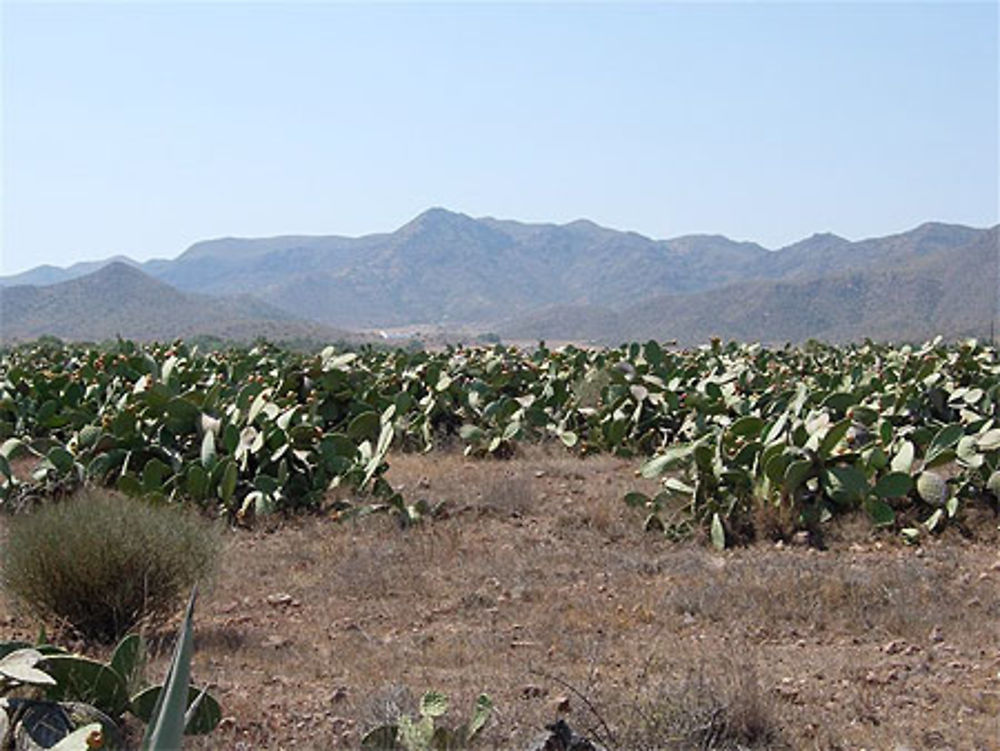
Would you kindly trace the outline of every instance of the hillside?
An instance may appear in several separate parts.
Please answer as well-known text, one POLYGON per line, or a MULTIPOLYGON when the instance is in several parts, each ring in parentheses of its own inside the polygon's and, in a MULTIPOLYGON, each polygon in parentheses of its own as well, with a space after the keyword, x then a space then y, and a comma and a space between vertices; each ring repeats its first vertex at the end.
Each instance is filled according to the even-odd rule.
MULTIPOLYGON (((214 298, 251 294, 258 302, 221 311, 214 321, 301 319, 339 328, 363 329, 420 326, 446 330, 497 331, 507 337, 615 341, 642 335, 701 342, 711 334, 778 341, 820 337, 841 340, 871 336, 900 339, 939 333, 956 337, 970 332, 989 333, 989 300, 996 301, 996 290, 985 288, 997 269, 996 231, 932 222, 898 234, 853 242, 826 231, 776 250, 718 235, 702 234, 658 240, 580 220, 561 225, 472 217, 438 208, 425 212, 393 232, 356 237, 294 235, 253 239, 227 238, 198 242, 174 260, 157 260, 135 265, 179 294, 208 294, 214 298), (269 306, 259 316, 253 312, 255 304, 269 306), (974 289, 986 297, 967 294, 974 289)), ((65 269, 42 267, 0 281, 0 285, 32 279, 48 283, 89 272, 103 262, 88 262, 65 269)), ((38 331, 46 316, 61 313, 31 298, 26 320, 38 331)))
POLYGON ((0 340, 8 342, 52 335, 69 340, 99 340, 118 336, 142 340, 211 335, 233 340, 248 340, 261 336, 274 339, 310 338, 332 340, 346 337, 347 332, 297 319, 290 314, 247 296, 225 298, 183 293, 125 263, 113 262, 89 274, 47 286, 25 285, 0 288, 0 340))
POLYGON ((515 339, 568 338, 614 344, 625 339, 675 339, 684 344, 702 343, 712 336, 777 344, 815 338, 836 343, 867 338, 911 342, 943 334, 953 337, 989 337, 991 319, 997 324, 998 274, 998 229, 988 231, 972 234, 973 241, 955 248, 927 245, 927 252, 905 262, 886 261, 868 269, 842 272, 803 280, 743 282, 695 294, 655 296, 617 311, 591 307, 571 312, 556 307, 510 320, 497 329, 502 336, 515 339))
MULTIPOLYGON (((477 219, 442 209, 431 209, 393 232, 356 238, 296 236, 253 240, 228 239, 202 242, 154 273, 159 278, 186 291, 233 294, 252 290, 260 299, 300 316, 342 327, 385 327, 421 323, 493 326, 498 322, 556 305, 561 312, 563 339, 575 329, 590 329, 588 322, 567 316, 568 311, 594 307, 621 313, 640 300, 704 292, 753 281, 786 280, 795 282, 893 264, 906 267, 927 255, 956 249, 984 235, 984 230, 930 222, 905 233, 853 242, 826 232, 775 251, 718 235, 692 235, 657 241, 636 233, 616 231, 582 219, 565 225, 524 223, 488 218, 477 219)), ((601 313, 605 330, 609 317, 601 313)))

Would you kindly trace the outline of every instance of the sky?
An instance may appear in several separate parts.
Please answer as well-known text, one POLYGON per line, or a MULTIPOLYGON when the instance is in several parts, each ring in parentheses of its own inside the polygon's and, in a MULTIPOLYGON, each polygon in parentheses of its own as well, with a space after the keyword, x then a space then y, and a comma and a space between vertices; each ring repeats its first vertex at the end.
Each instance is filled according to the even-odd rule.
POLYGON ((190 243, 214 237, 295 234, 357 235, 393 230, 433 205, 476 216, 563 223, 580 218, 658 238, 713 232, 775 248, 825 230, 853 239, 900 232, 932 219, 983 227, 998 223, 998 3, 722 3, 558 4, 27 3, 5 0, 0 7, 2 79, 2 217, 0 274, 125 254, 137 259, 178 256, 190 243))

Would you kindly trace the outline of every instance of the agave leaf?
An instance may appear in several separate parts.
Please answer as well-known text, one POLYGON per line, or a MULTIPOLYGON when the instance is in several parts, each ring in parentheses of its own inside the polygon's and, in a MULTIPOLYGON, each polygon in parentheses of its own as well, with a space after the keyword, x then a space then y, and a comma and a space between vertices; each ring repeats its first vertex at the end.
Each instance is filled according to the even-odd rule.
POLYGON ((141 744, 142 751, 158 751, 162 749, 177 749, 181 748, 188 699, 190 678, 190 664, 193 653, 193 614, 197 593, 195 588, 190 597, 182 627, 170 666, 168 671, 164 689, 159 695, 141 744))
MULTIPOLYGON (((213 731, 221 720, 221 709, 216 699, 204 690, 189 686, 187 696, 187 709, 185 713, 185 734, 205 734, 213 731)), ((143 722, 149 723, 163 688, 162 684, 149 687, 136 694, 130 701, 129 710, 143 722)))

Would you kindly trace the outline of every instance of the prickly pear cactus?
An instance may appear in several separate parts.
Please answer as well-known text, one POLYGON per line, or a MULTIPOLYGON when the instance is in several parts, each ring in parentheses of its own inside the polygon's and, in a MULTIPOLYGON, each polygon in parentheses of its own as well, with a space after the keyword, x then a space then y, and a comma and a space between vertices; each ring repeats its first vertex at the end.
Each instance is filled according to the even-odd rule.
POLYGON ((122 736, 118 726, 106 715, 89 705, 77 702, 59 702, 22 698, 0 698, 0 749, 7 751, 85 751, 91 749, 113 750, 123 748, 122 736))

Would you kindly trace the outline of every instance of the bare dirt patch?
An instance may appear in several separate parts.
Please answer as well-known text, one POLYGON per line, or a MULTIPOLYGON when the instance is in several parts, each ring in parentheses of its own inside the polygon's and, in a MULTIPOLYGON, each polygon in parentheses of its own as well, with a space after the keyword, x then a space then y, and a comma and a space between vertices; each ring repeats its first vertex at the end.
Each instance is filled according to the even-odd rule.
MULTIPOLYGON (((563 716, 575 730, 608 741, 622 751, 699 748, 884 749, 1000 749, 1000 559, 996 547, 948 535, 916 549, 859 527, 837 530, 827 551, 767 544, 718 554, 698 543, 679 545, 642 532, 640 516, 621 501, 626 490, 643 489, 632 462, 608 457, 582 459, 536 448, 512 461, 476 461, 451 453, 393 456, 390 478, 411 500, 446 501, 443 516, 406 530, 387 516, 342 523, 316 517, 295 519, 267 529, 229 531, 220 575, 197 609, 196 679, 213 682, 227 718, 219 731, 191 747, 245 749, 356 748, 362 731, 403 711, 413 711, 420 694, 433 687, 452 697, 451 722, 463 722, 479 692, 489 692, 498 707, 479 748, 524 750, 545 725, 563 716)), ((0 625, 5 635, 34 636, 36 627, 0 600, 0 625)), ((151 673, 161 671, 167 645, 151 673)))

